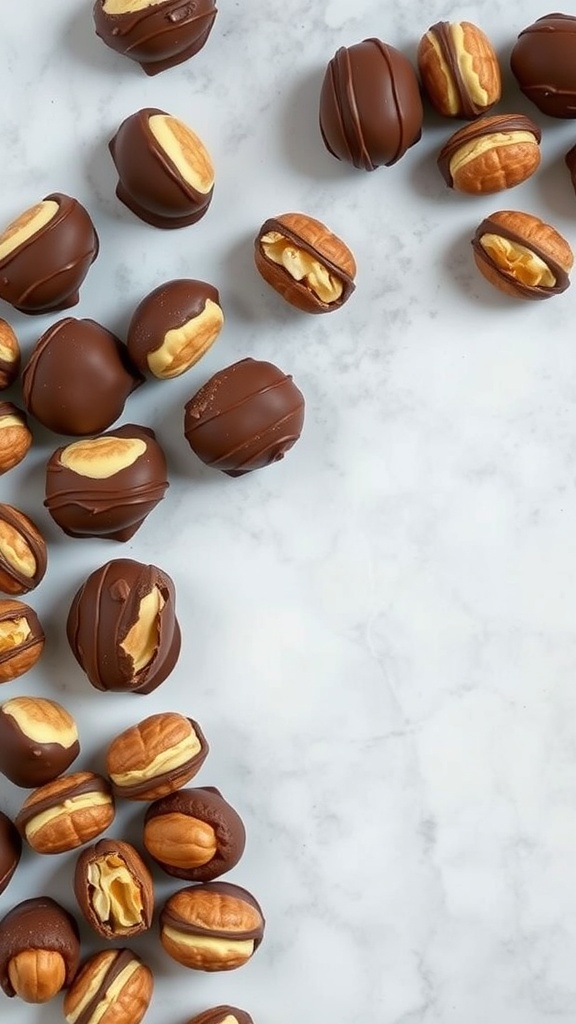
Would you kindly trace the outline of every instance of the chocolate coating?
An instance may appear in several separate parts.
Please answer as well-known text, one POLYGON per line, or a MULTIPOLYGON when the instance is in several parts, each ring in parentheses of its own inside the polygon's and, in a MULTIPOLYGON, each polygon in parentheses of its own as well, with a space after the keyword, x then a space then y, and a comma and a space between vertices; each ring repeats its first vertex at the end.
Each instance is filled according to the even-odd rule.
POLYGON ((517 41, 512 50, 510 61, 512 71, 522 92, 545 114, 558 118, 576 118, 576 16, 557 13, 552 13, 538 19, 520 33, 517 41))
POLYGON ((95 689, 147 694, 158 687, 172 671, 180 654, 181 638, 180 629, 175 613, 175 587, 169 575, 153 565, 146 565, 131 559, 117 559, 109 562, 91 574, 75 595, 69 613, 66 626, 68 640, 74 655, 95 689), (144 667, 135 672, 133 658, 121 647, 129 632, 138 620, 141 601, 155 589, 160 592, 163 605, 153 619, 154 649, 150 659, 144 667))
POLYGON ((18 509, 5 503, 0 503, 0 532, 7 542, 7 550, 0 549, 0 590, 11 595, 24 594, 35 588, 43 579, 47 566, 47 551, 46 544, 37 527, 30 518, 18 509), (16 550, 18 554, 18 559, 13 555, 16 550))
POLYGON ((61 193, 54 193, 45 197, 45 201, 55 201, 58 205, 58 212, 43 228, 21 244, 0 261, 0 297, 24 314, 40 314, 69 308, 78 302, 80 287, 99 250, 98 236, 88 212, 77 200, 61 193))
MULTIPOLYGON (((565 292, 570 284, 569 275, 564 267, 547 252, 543 250, 531 240, 529 244, 530 250, 546 264, 554 276, 556 283, 553 287, 536 286, 524 284, 520 279, 513 278, 514 291, 521 298, 532 300, 540 300, 565 292)), ((525 237, 506 227, 499 221, 495 221, 488 217, 479 224, 472 240, 472 247, 476 258, 491 268, 502 278, 507 276, 482 246, 480 241, 484 234, 494 234, 525 247, 527 242, 525 237)))
POLYGON ((55 901, 49 897, 40 897, 22 901, 10 911, 0 922, 0 985, 7 996, 12 997, 16 994, 9 977, 8 969, 11 960, 21 952, 40 950, 52 951, 60 954, 65 964, 65 987, 71 983, 79 963, 80 947, 78 929, 73 917, 55 901))
MULTIPOLYGON (((192 279, 175 279, 162 284, 149 293, 139 304, 133 314, 128 328, 127 341, 128 352, 135 365, 144 373, 152 372, 147 357, 161 348, 169 331, 177 330, 202 314, 208 301, 220 306, 220 297, 216 288, 205 282, 192 279)), ((197 362, 198 356, 194 356, 180 372, 197 362)), ((174 376, 177 374, 167 373, 162 376, 174 376)), ((204 354, 205 348, 199 354, 204 354)))
MULTIPOLYGON (((243 822, 233 807, 225 801, 220 792, 212 787, 180 789, 154 802, 148 809, 145 818, 144 844, 149 853, 164 871, 175 877, 197 882, 209 882, 230 870, 238 863, 244 851, 246 837, 243 822), (147 840, 147 827, 149 823, 173 815, 179 816, 179 831, 183 828, 184 819, 190 819, 188 832, 183 841, 178 843, 177 860, 183 860, 194 845, 194 821, 204 823, 213 829, 216 842, 216 851, 208 862, 199 866, 178 866, 156 857, 154 844, 147 840)), ((165 832, 164 839, 169 835, 165 832)))
POLYGON ((126 842, 105 838, 81 852, 77 860, 74 875, 74 891, 81 911, 90 925, 102 938, 111 939, 139 934, 150 928, 154 906, 153 882, 149 871, 136 849, 126 842), (91 868, 108 865, 112 875, 110 882, 110 917, 101 917, 101 909, 94 896, 99 894, 91 875, 91 868), (139 920, 131 924, 116 920, 111 905, 114 898, 122 905, 132 907, 135 892, 140 902, 139 920), (120 866, 123 872, 120 877, 117 872, 120 866))
POLYGON ((191 448, 203 462, 232 476, 238 476, 280 460, 299 438, 304 420, 304 398, 290 377, 269 362, 246 358, 218 372, 185 404, 185 436, 191 448))
POLYGON ((181 889, 168 898, 160 913, 160 940, 166 952, 183 965, 195 969, 210 971, 231 970, 243 965, 261 945, 266 924, 261 908, 252 894, 242 887, 227 882, 211 882, 181 889), (209 951, 205 947, 205 940, 227 940, 232 944, 251 942, 252 946, 250 952, 244 951, 238 956, 231 955, 225 944, 223 951, 216 947, 209 951), (173 936, 182 937, 186 942, 181 944, 173 936), (202 941, 196 945, 194 941, 196 937, 202 941))
POLYGON ((153 987, 152 973, 130 949, 122 948, 93 954, 83 963, 64 999, 63 1008, 65 1019, 74 1019, 74 1024, 91 1024, 95 1019, 121 1024, 139 1024, 147 1009, 151 998, 153 987), (110 994, 114 984, 124 971, 133 964, 137 964, 137 969, 127 980, 126 985, 117 990, 115 996, 110 994), (100 979, 94 987, 94 976, 100 979), (131 989, 130 993, 126 994, 125 987, 131 989), (85 1005, 80 1008, 85 999, 85 1005))
MULTIPOLYGON (((32 668, 42 653, 45 640, 44 630, 36 613, 28 604, 15 599, 0 600, 0 623, 14 623, 22 619, 27 622, 27 635, 20 639, 16 637, 13 645, 6 643, 0 645, 0 683, 4 683, 16 678, 32 668)), ((12 632, 13 626, 7 628, 12 632)))
POLYGON ((106 0, 96 0, 93 11, 96 33, 107 46, 137 62, 148 75, 153 75, 175 66, 189 59, 202 49, 207 40, 216 18, 217 8, 213 0, 166 0, 153 6, 129 13, 113 15, 105 12, 106 0))
POLYGON ((540 143, 542 134, 540 128, 527 116, 520 114, 506 114, 502 115, 492 115, 478 120, 473 124, 467 125, 453 133, 448 139, 439 152, 437 161, 438 167, 447 185, 453 188, 453 181, 450 166, 455 155, 464 144, 468 144, 497 133, 527 132, 533 135, 536 143, 540 143))
POLYGON ((0 390, 7 388, 17 379, 20 371, 21 359, 21 354, 19 342, 16 333, 10 324, 5 320, 0 318, 0 390))
POLYGON ((350 47, 341 47, 329 63, 322 85, 320 100, 320 128, 323 140, 330 153, 338 159, 349 162, 359 169, 371 171, 382 165, 390 166, 400 159, 421 137, 423 110, 416 73, 407 58, 398 50, 376 38, 370 38, 350 47))
POLYGON ((565 162, 569 172, 572 185, 576 193, 576 144, 566 153, 565 162))
POLYGON ((54 720, 59 721, 59 711, 71 722, 71 717, 55 702, 36 697, 11 699, 0 706, 0 771, 16 785, 25 788, 36 788, 50 782, 66 771, 79 754, 80 746, 76 731, 76 737, 68 746, 61 742, 43 740, 27 734, 19 724, 29 716, 33 731, 40 735, 43 723, 54 728, 54 720))
MULTIPOLYGON (((146 517, 162 499, 168 487, 166 459, 153 431, 148 428, 128 423, 93 440, 98 442, 103 438, 139 439, 145 442, 145 451, 130 465, 104 478, 91 478, 67 467, 62 461, 70 446, 58 448, 52 455, 47 465, 45 505, 54 520, 67 535, 75 537, 101 537, 123 541, 129 540, 142 524, 146 517)), ((75 444, 89 444, 86 440, 75 444)))
POLYGON ((14 874, 21 858, 22 842, 20 835, 13 822, 4 812, 0 811, 0 894, 6 889, 14 874))
POLYGON ((230 1018, 237 1024, 254 1024, 253 1020, 248 1013, 235 1007, 227 1005, 219 1005, 219 1006, 211 1008, 195 1016, 186 1023, 189 1024, 222 1024, 230 1018))
POLYGON ((46 427, 60 433, 78 436, 101 433, 121 415, 128 395, 143 383, 143 378, 130 362, 126 348, 116 336, 93 320, 67 317, 52 325, 38 340, 24 368, 22 375, 23 398, 28 412, 46 427))
POLYGON ((106 756, 106 768, 111 777, 116 774, 115 769, 120 761, 122 772, 130 771, 139 777, 138 781, 111 782, 115 795, 131 800, 154 800, 184 786, 199 772, 209 752, 209 745, 198 723, 177 713, 166 712, 150 716, 135 726, 123 731, 110 743, 106 756), (168 768, 148 753, 160 728, 162 743, 157 753, 169 751, 175 733, 182 735, 182 721, 189 723, 199 745, 199 749, 191 758, 172 768, 168 768), (134 732, 140 733, 135 743, 134 732), (166 726, 167 718, 173 720, 166 726))
POLYGON ((25 800, 15 820, 15 824, 23 838, 33 845, 26 833, 27 826, 37 817, 47 812, 54 811, 62 820, 59 830, 58 842, 51 841, 49 849, 41 840, 41 845, 35 843, 33 847, 39 853, 54 854, 73 849, 94 838, 107 828, 113 819, 115 812, 114 798, 110 784, 103 776, 92 772, 82 771, 61 777, 34 790, 25 800), (67 827, 75 813, 74 808, 67 803, 81 796, 98 795, 106 797, 107 814, 94 818, 85 824, 82 835, 78 835, 75 829, 67 827))

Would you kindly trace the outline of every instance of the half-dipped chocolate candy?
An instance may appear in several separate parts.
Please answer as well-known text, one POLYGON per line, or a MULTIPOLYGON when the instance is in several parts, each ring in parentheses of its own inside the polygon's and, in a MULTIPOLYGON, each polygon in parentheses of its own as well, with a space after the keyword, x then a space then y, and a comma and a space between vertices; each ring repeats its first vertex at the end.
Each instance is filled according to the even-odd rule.
POLYGON ((456 190, 475 195, 490 194, 516 186, 531 176, 539 168, 541 157, 540 151, 541 129, 529 118, 520 114, 494 115, 479 119, 453 133, 441 149, 438 158, 438 167, 447 185, 456 190))
POLYGON ((153 994, 153 976, 151 970, 130 950, 121 948, 97 953, 88 958, 81 966, 64 998, 63 1007, 64 1017, 69 1024, 139 1024, 147 1010, 153 994))
POLYGON ((96 0, 93 10, 96 33, 107 46, 137 62, 148 75, 154 75, 184 62, 200 51, 205 44, 213 26, 218 11, 213 0, 149 0, 96 0))
POLYGON ((0 895, 7 888, 19 864, 22 850, 22 841, 19 833, 12 821, 4 812, 0 811, 0 895))
POLYGON ((177 712, 164 712, 152 715, 122 732, 110 743, 106 755, 106 769, 116 795, 127 799, 138 800, 153 800, 181 788, 196 775, 207 757, 209 746, 198 723, 177 712))
POLYGON ((129 559, 115 559, 91 573, 74 598, 67 619, 67 636, 72 652, 96 689, 147 694, 160 685, 174 668, 180 651, 181 635, 175 612, 175 589, 172 579, 161 569, 129 559))
POLYGON ((203 217, 211 202, 214 186, 214 170, 210 156, 199 136, 181 120, 158 108, 144 108, 126 118, 120 126, 109 147, 119 178, 115 194, 136 216, 155 227, 164 228, 177 228, 193 224, 203 217))
POLYGON ((43 651, 45 640, 45 634, 36 612, 25 603, 14 599, 0 600, 0 683, 6 683, 25 673, 35 665, 43 651))
POLYGON ((89 842, 105 831, 113 821, 115 814, 115 806, 111 786, 104 777, 92 772, 85 771, 63 776, 35 790, 25 801, 16 819, 16 824, 22 836, 38 854, 57 854, 77 848, 89 842))
POLYGON ((300 437, 304 419, 304 397, 291 378, 272 363, 246 358, 218 372, 186 403, 184 430, 187 441, 194 452, 203 462, 232 476, 238 476, 281 460, 300 437))
POLYGON ((476 265, 484 277, 499 290, 516 298, 535 300, 545 299, 562 293, 570 286, 569 273, 573 265, 574 257, 569 243, 557 230, 534 215, 518 211, 497 211, 484 219, 478 227, 472 240, 473 253, 476 265))
POLYGON ((76 304, 79 298, 79 289, 98 253, 99 246, 98 237, 88 212, 77 200, 62 193, 53 193, 23 213, 0 234, 0 297, 23 313, 40 314, 68 308, 76 304))
POLYGON ((136 849, 124 841, 105 838, 81 852, 77 860, 74 875, 74 891, 81 911, 92 928, 101 937, 109 940, 133 936, 147 930, 151 924, 154 906, 154 894, 152 878, 147 867, 136 849))
POLYGON ((431 26, 420 40, 417 53, 418 66, 423 85, 432 104, 439 113, 445 116, 473 119, 486 112, 499 101, 501 94, 501 74, 497 55, 489 39, 479 27, 468 21, 452 22, 441 21, 431 26))
POLYGON ((160 940, 167 954, 185 967, 209 972, 231 970, 244 965, 252 956, 262 941, 265 923, 261 908, 254 897, 245 889, 230 883, 213 882, 203 885, 191 886, 174 893, 166 902, 160 914, 160 940))
POLYGON ((248 1013, 236 1007, 225 1005, 220 1005, 209 1009, 195 1016, 186 1023, 189 1024, 254 1024, 253 1020, 248 1013))
POLYGON ((6 914, 0 923, 0 984, 5 994, 10 997, 17 996, 28 1003, 41 1004, 53 998, 63 989, 70 985, 77 971, 80 954, 80 945, 77 925, 72 916, 59 904, 50 897, 38 897, 22 901, 6 914))
POLYGON ((128 424, 93 438, 77 441, 56 450, 50 458, 47 467, 45 505, 54 520, 66 534, 75 537, 100 537, 122 541, 128 541, 163 497, 168 487, 166 460, 151 428, 128 424))
POLYGON ((130 362, 126 348, 115 335, 93 320, 67 317, 54 323, 38 340, 23 370, 22 377, 23 398, 28 412, 47 428, 59 433, 80 436, 99 433, 105 430, 121 415, 126 399, 143 381, 143 377, 130 362))
POLYGON ((11 325, 5 319, 0 319, 0 390, 7 388, 17 379, 19 373, 21 357, 20 347, 17 335, 11 325))
POLYGON ((511 68, 521 90, 543 113, 556 118, 576 118, 576 16, 562 13, 552 13, 539 18, 531 25, 521 31, 511 53, 511 68))
POLYGON ((70 713, 60 704, 52 700, 34 696, 17 696, 0 705, 0 771, 16 785, 25 788, 36 788, 52 781, 68 769, 80 752, 80 747, 76 722, 70 713))
POLYGON ((47 553, 46 544, 35 523, 19 509, 5 503, 0 503, 0 591, 13 595, 23 594, 35 588, 43 579, 47 565, 47 553))
POLYGON ((2 401, 0 405, 0 475, 15 467, 25 458, 32 444, 32 435, 24 412, 10 402, 2 401))

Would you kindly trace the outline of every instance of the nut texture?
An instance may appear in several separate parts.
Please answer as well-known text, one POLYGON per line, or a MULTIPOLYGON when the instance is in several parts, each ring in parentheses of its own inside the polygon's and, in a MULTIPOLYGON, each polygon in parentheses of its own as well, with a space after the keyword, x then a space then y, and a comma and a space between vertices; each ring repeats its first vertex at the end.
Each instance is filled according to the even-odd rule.
POLYGON ((498 211, 481 222, 472 241, 474 256, 477 267, 487 280, 500 290, 516 298, 531 299, 544 299, 561 293, 569 287, 569 272, 573 264, 573 255, 569 244, 554 228, 532 215, 516 211, 498 211))
POLYGON ((255 240, 255 263, 262 277, 290 304, 303 311, 311 313, 324 313, 340 308, 351 295, 355 287, 356 264, 352 253, 342 240, 335 235, 320 221, 301 213, 288 213, 267 220, 261 227, 255 240))
POLYGON ((153 800, 179 789, 197 774, 209 751, 208 744, 198 723, 176 712, 164 712, 150 716, 139 723, 123 731, 109 745, 106 756, 106 768, 116 794, 128 799, 141 800, 153 800))
POLYGON ((150 1004, 153 990, 153 976, 149 968, 129 949, 116 949, 94 954, 84 962, 64 998, 63 1009, 66 1021, 70 1024, 139 1024, 150 1004))
POLYGON ((151 924, 154 906, 153 882, 149 871, 136 849, 128 843, 119 840, 103 839, 94 845, 82 851, 77 860, 74 877, 74 890, 81 911, 92 928, 103 938, 110 939, 135 935, 147 930, 151 924))
POLYGON ((481 119, 456 131, 443 146, 438 157, 438 166, 448 186, 469 194, 490 194, 515 186, 530 177, 539 167, 541 131, 537 125, 524 115, 494 115, 481 119))
POLYGON ((34 791, 25 801, 16 819, 16 825, 22 836, 37 853, 54 854, 74 849, 92 840, 106 830, 114 819, 115 809, 111 787, 103 777, 91 772, 77 772, 57 779, 34 791))
POLYGON ((8 887, 21 858, 22 846, 21 838, 13 822, 4 812, 0 811, 0 895, 8 887))
POLYGON ((44 577, 47 565, 47 551, 45 542, 34 522, 21 511, 8 504, 0 503, 0 591, 12 595, 24 594, 36 587, 44 577))
POLYGON ((21 355, 20 348, 17 336, 11 325, 5 320, 0 318, 0 390, 7 388, 17 379, 20 369, 21 355))
POLYGON ((27 419, 24 413, 12 403, 2 401, 0 405, 0 475, 18 465, 25 457, 32 443, 32 435, 28 427, 27 419))
POLYGON ((261 909, 253 896, 243 888, 229 883, 213 882, 207 884, 184 888, 172 895, 165 904, 160 915, 160 938, 165 951, 176 961, 189 968, 211 972, 235 969, 245 964, 251 957, 262 941, 265 924, 261 909))
POLYGON ((521 32, 511 52, 511 68, 521 90, 541 111, 549 116, 560 118, 576 118, 576 16, 557 13, 551 13, 540 18, 521 32))
POLYGON ((70 985, 79 964, 80 946, 77 926, 72 916, 50 897, 39 897, 19 903, 0 921, 0 984, 5 994, 10 997, 17 995, 29 1003, 43 1003, 54 997, 62 988, 70 985))
POLYGON ((249 1014, 242 1010, 228 1005, 221 1005, 209 1009, 196 1016, 187 1022, 187 1024, 254 1024, 253 1020, 249 1014))
POLYGON ((96 0, 93 10, 96 33, 109 47, 137 62, 148 75, 154 75, 184 62, 200 51, 205 44, 213 26, 217 11, 214 0, 195 0, 194 4, 181 0, 96 0))
POLYGON ((0 683, 5 683, 20 676, 33 667, 41 655, 45 640, 43 629, 35 612, 26 604, 19 600, 0 600, 0 683))
POLYGON ((431 26, 420 41, 417 54, 418 66, 423 85, 432 104, 439 113, 445 116, 472 119, 486 112, 499 101, 501 94, 501 75, 497 56, 491 43, 483 31, 471 22, 463 21, 454 23, 439 22, 431 26))
POLYGON ((16 785, 26 788, 38 787, 54 780, 70 766, 80 752, 80 747, 76 723, 70 713, 57 702, 43 698, 22 696, 13 698, 0 705, 0 771, 16 785))

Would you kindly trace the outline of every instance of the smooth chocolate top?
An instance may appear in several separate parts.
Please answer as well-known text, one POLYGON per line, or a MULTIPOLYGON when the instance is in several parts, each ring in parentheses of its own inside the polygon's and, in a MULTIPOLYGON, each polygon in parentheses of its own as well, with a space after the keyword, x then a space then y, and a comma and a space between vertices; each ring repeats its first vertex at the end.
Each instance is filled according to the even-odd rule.
POLYGON ((411 63, 400 51, 376 38, 370 38, 350 47, 341 47, 329 63, 322 85, 320 100, 320 129, 326 147, 337 158, 351 163, 357 168, 371 171, 382 165, 390 166, 400 159, 410 147, 421 138, 423 111, 417 78, 411 63))
POLYGON ((52 325, 37 342, 23 370, 22 377, 23 397, 27 410, 46 427, 60 433, 81 436, 100 433, 112 424, 121 414, 128 395, 143 383, 143 377, 131 363, 126 348, 114 334, 93 320, 67 317, 52 325))
POLYGON ((36 563, 36 567, 32 577, 27 575, 19 569, 18 565, 7 559, 4 554, 0 551, 0 573, 3 571, 18 583, 19 593, 24 593, 36 587, 44 577, 47 566, 47 548, 35 524, 26 516, 16 508, 6 503, 0 503, 0 523, 5 523, 16 531, 25 541, 36 563))
POLYGON ((173 669, 180 651, 181 635, 175 612, 175 587, 169 575, 153 565, 147 565, 131 559, 117 559, 109 562, 92 573, 75 595, 68 616, 66 629, 69 643, 73 653, 94 687, 103 691, 107 690, 149 693, 164 681, 173 669), (140 601, 155 588, 159 590, 164 603, 156 618, 157 634, 156 648, 150 661, 135 676, 132 659, 122 648, 122 643, 138 619, 140 601))
POLYGON ((285 374, 271 363, 246 358, 218 372, 185 404, 185 436, 196 455, 208 465, 235 476, 269 465, 281 459, 299 438, 304 420, 304 398, 290 376, 285 374))
POLYGON ((496 271, 499 275, 512 281, 518 294, 529 299, 547 298, 552 295, 560 294, 568 288, 570 283, 569 275, 563 267, 551 258, 550 253, 543 251, 532 239, 528 242, 524 237, 488 217, 482 221, 478 227, 472 240, 473 249, 476 256, 496 271), (514 243, 527 247, 547 265, 556 279, 556 285, 552 287, 529 286, 518 280, 511 275, 507 275, 482 246, 480 240, 486 234, 495 234, 514 243))
POLYGON ((238 941, 254 940, 254 951, 258 948, 263 938, 265 923, 261 908, 255 898, 245 889, 232 883, 220 882, 211 882, 206 884, 196 885, 180 890, 167 900, 160 914, 160 925, 161 931, 166 925, 183 934, 203 936, 207 935, 218 938, 233 938, 238 941), (196 922, 183 920, 181 916, 173 909, 173 899, 183 892, 187 892, 200 896, 212 895, 216 896, 221 895, 243 902, 256 910, 260 917, 260 923, 254 929, 243 931, 228 929, 223 926, 204 927, 196 922))
POLYGON ((557 13, 551 13, 540 18, 521 32, 512 50, 510 61, 512 71, 522 92, 545 114, 559 118, 576 118, 576 16, 557 13))
POLYGON ((491 115, 459 129, 450 136, 439 152, 437 160, 438 167, 447 185, 452 188, 453 181, 450 169, 451 162, 456 154, 463 146, 480 139, 498 133, 529 132, 534 136, 535 143, 539 144, 541 140, 541 129, 527 116, 520 114, 507 114, 503 115, 491 115))
POLYGON ((195 55, 204 45, 211 31, 217 12, 214 0, 166 0, 151 7, 123 14, 111 15, 104 11, 105 0, 96 0, 93 10, 96 33, 110 48, 138 62, 147 74, 153 75, 177 65, 195 55))
MULTIPOLYGON (((187 780, 197 773, 204 762, 209 752, 209 745, 198 723, 189 717, 188 719, 200 744, 200 750, 192 759, 173 769, 154 774, 150 774, 140 782, 127 785, 112 784, 115 794, 130 799, 154 799, 153 793, 166 783, 173 787, 183 776, 187 780)), ((142 771, 144 775, 147 769, 143 767, 142 771)))
POLYGON ((0 985, 7 996, 12 997, 16 994, 8 974, 8 966, 13 957, 19 953, 29 950, 44 950, 56 952, 62 956, 65 966, 65 987, 70 984, 77 970, 80 952, 79 934, 75 920, 66 910, 50 897, 40 897, 27 900, 18 904, 0 921, 0 985))
MULTIPOLYGON (((130 949, 116 949, 100 983, 80 1014, 76 1019, 75 1024, 90 1024, 95 1013, 101 1002, 110 988, 116 980, 129 965, 135 961, 141 963, 140 959, 130 949)), ((75 981, 75 985, 82 982, 85 975, 90 973, 93 965, 103 954, 99 953, 91 957, 83 964, 75 981)))
POLYGON ((211 1008, 201 1013, 188 1021, 187 1024, 221 1024, 231 1016, 236 1022, 236 1024, 254 1024, 253 1020, 248 1013, 235 1007, 227 1005, 219 1005, 219 1006, 211 1008))
POLYGON ((13 822, 4 812, 0 811, 0 894, 6 889, 19 863, 22 850, 22 841, 20 835, 13 822))
POLYGON ((20 618, 26 618, 30 631, 27 637, 19 644, 17 648, 9 647, 0 650, 0 665, 10 662, 16 653, 20 654, 44 641, 45 635, 39 619, 34 610, 25 603, 13 600, 0 600, 0 622, 8 621, 20 618))
POLYGON ((74 773, 67 779, 63 777, 36 790, 26 799, 16 818, 16 826, 24 837, 27 825, 40 814, 63 806, 66 801, 88 794, 103 794, 109 797, 111 805, 113 802, 113 796, 110 784, 104 777, 95 773, 88 772, 84 773, 74 773), (64 784, 55 789, 59 782, 64 784), (79 782, 78 775, 82 776, 79 782))
POLYGON ((202 281, 191 279, 176 279, 161 284, 146 296, 139 304, 132 315, 127 334, 127 346, 130 357, 138 368, 145 373, 150 373, 147 356, 161 347, 169 330, 178 329, 203 312, 208 299, 220 306, 220 299, 218 291, 214 286, 202 281))
POLYGON ((35 788, 47 784, 66 771, 79 754, 80 746, 78 739, 68 748, 56 742, 48 743, 37 742, 22 732, 14 716, 4 712, 0 705, 0 771, 14 784, 23 788, 35 788))

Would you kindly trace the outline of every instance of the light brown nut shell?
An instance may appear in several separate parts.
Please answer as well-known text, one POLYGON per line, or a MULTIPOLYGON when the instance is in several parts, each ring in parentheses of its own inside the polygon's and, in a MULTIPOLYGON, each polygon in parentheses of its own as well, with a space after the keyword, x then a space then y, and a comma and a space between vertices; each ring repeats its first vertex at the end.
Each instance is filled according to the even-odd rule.
POLYGON ((446 22, 440 22, 430 27, 420 41, 417 53, 417 61, 422 83, 433 106, 442 116, 472 119, 486 112, 499 101, 501 94, 501 77, 498 59, 494 48, 486 35, 479 27, 468 21, 462 21, 453 26, 461 31, 466 70, 464 73, 460 59, 463 53, 457 53, 452 32, 453 24, 446 22), (482 102, 475 98, 474 94, 484 93, 485 97, 482 102))
POLYGON ((480 224, 472 241, 474 257, 478 269, 487 280, 499 290, 516 298, 531 299, 544 299, 563 292, 569 287, 569 274, 574 262, 573 252, 567 240, 553 227, 534 215, 518 211, 505 210, 493 213, 480 224), (532 252, 548 266, 555 276, 557 282, 554 287, 534 287, 521 282, 505 267, 497 265, 487 254, 479 242, 485 233, 492 233, 516 242, 532 252))

